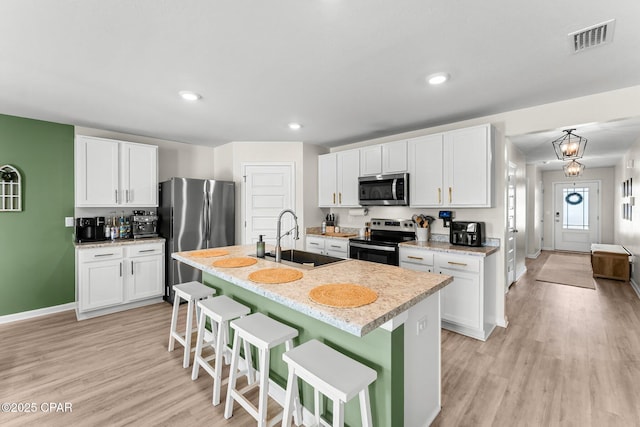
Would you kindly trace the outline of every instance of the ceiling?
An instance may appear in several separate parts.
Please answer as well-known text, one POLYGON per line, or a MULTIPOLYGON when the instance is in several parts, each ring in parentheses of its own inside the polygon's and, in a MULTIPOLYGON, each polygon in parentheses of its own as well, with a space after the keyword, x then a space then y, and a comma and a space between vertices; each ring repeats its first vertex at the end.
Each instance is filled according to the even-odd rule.
MULTIPOLYGON (((260 1, 238 0, 115 0, 109 1, 87 0, 1 0, 0 5, 0 113, 210 146, 233 141, 297 141, 334 146, 640 84, 640 2, 625 0, 598 2, 541 0, 536 2, 423 0, 282 0, 260 1), (576 54, 571 53, 567 33, 616 18, 614 42, 576 54), (450 81, 440 86, 428 86, 424 77, 441 70, 451 75, 450 81), (177 97, 180 90, 191 90, 203 95, 201 100, 189 103, 177 97), (289 122, 300 122, 303 127, 295 132, 287 128, 289 122)), ((561 130, 513 139, 524 145, 555 139, 561 130)), ((531 148, 531 156, 542 157, 542 151, 531 148)), ((616 132, 615 125, 601 131, 616 132)))

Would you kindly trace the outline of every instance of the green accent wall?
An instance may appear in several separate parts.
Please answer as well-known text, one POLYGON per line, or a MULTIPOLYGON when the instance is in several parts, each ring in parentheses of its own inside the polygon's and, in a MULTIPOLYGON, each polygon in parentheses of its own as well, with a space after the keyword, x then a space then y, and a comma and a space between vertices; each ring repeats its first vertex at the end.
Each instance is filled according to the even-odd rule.
MULTIPOLYGON (((379 328, 362 337, 358 337, 291 309, 205 272, 203 272, 203 282, 216 289, 218 295, 226 295, 251 308, 251 312, 260 312, 298 330, 300 335, 293 341, 295 346, 314 338, 376 370, 377 379, 369 389, 370 394, 373 424, 377 426, 385 426, 402 427, 404 423, 404 326, 402 325, 391 332, 379 328)), ((281 359, 286 347, 282 345, 270 350, 270 379, 286 389, 287 366, 281 359)), ((358 397, 345 404, 345 425, 352 427, 361 426, 358 397)), ((303 406, 313 412, 313 389, 303 382, 301 389, 303 406)), ((330 401, 325 401, 324 405, 326 416, 330 417, 331 405, 330 401)), ((257 359, 257 354, 253 354, 254 364, 257 359)))
POLYGON ((22 194, 23 210, 19 212, 0 212, 0 316, 75 302, 75 267, 73 239, 73 228, 64 228, 64 217, 74 217, 74 130, 72 126, 4 115, 0 115, 0 166, 9 164, 19 170, 23 180, 22 194))

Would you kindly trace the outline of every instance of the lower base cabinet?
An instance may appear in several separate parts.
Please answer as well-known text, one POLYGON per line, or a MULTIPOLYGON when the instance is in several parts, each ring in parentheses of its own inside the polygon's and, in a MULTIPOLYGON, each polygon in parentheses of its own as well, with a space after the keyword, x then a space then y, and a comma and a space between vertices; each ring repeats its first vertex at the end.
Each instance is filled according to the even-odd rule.
POLYGON ((491 255, 484 257, 401 247, 400 252, 400 267, 452 276, 454 281, 441 290, 441 312, 442 328, 481 340, 486 340, 492 332, 496 325, 496 273, 495 256, 491 255))
POLYGON ((344 239, 328 238, 316 236, 306 236, 305 250, 309 252, 341 258, 347 259, 349 257, 348 250, 348 240, 344 239))
POLYGON ((153 302, 164 294, 164 243, 142 243, 128 245, 91 248, 76 247, 76 264, 77 268, 76 283, 77 317, 83 319, 139 306, 147 302, 153 302))

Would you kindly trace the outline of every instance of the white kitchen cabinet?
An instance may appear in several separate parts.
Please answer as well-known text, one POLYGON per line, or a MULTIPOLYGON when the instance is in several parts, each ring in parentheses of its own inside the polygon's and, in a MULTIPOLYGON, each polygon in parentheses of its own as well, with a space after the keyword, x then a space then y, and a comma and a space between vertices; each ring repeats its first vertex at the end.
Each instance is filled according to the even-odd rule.
POLYGON ((157 207, 157 189, 158 185, 157 168, 158 146, 133 143, 93 137, 77 136, 75 147, 75 193, 77 207, 112 207, 116 206, 157 207))
POLYGON ((449 330, 477 339, 486 340, 496 326, 496 291, 495 287, 496 279, 496 256, 492 255, 487 256, 465 255, 463 250, 452 253, 412 247, 400 246, 399 254, 401 267, 415 270, 452 276, 454 281, 440 290, 442 327, 449 330))
POLYGON ((341 258, 346 259, 349 257, 348 250, 348 239, 327 238, 319 236, 306 236, 306 244, 305 248, 307 252, 309 252, 341 258))
POLYGON ((140 306, 160 301, 164 291, 164 242, 120 245, 113 243, 106 247, 76 248, 76 283, 77 315, 78 319, 84 319, 140 306))
POLYGON ((412 207, 493 207, 493 132, 490 124, 409 139, 408 148, 410 187, 410 202, 412 207))
POLYGON ((382 174, 402 173, 406 172, 408 168, 407 159, 407 141, 403 140, 360 148, 360 176, 368 176, 382 174))
POLYGON ((319 207, 358 207, 358 185, 359 163, 359 150, 348 150, 318 156, 319 207))

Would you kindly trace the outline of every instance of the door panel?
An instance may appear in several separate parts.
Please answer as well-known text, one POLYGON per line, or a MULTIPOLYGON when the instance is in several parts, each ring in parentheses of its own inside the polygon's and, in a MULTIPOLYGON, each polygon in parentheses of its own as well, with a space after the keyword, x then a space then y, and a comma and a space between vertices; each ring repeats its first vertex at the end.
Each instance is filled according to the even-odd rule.
POLYGON ((599 182, 589 182, 565 183, 555 183, 554 188, 554 249, 559 250, 564 250, 584 252, 589 252, 591 243, 599 243, 599 215, 600 209, 599 182))

